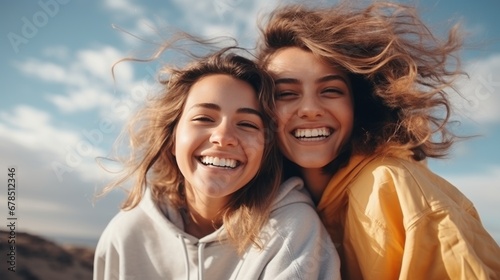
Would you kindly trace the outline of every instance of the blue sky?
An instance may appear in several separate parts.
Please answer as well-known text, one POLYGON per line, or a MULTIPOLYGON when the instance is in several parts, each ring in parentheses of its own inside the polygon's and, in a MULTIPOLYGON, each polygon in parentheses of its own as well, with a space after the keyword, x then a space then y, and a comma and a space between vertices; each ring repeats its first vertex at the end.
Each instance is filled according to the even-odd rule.
MULTIPOLYGON (((7 168, 13 166, 17 169, 16 213, 18 230, 39 234, 57 241, 94 245, 101 232, 109 220, 117 211, 124 196, 118 190, 94 202, 93 197, 96 190, 103 186, 111 177, 97 166, 95 157, 109 155, 113 143, 129 114, 155 86, 151 82, 159 64, 137 64, 123 63, 118 66, 114 83, 110 71, 112 63, 123 57, 133 55, 144 56, 155 47, 150 42, 159 42, 168 37, 168 31, 178 29, 209 38, 220 35, 228 35, 237 38, 243 47, 253 47, 258 34, 256 24, 258 15, 285 1, 254 1, 230 0, 200 1, 191 0, 143 1, 20 0, 16 1, 2 1, 0 11, 1 100, 0 105, 0 176, 3 185, 7 184, 7 168), (145 39, 139 40, 121 31, 112 28, 112 24, 145 39)), ((458 143, 448 159, 428 162, 431 168, 453 183, 474 202, 488 231, 500 244, 500 220, 497 216, 500 209, 500 138, 500 35, 496 29, 500 22, 497 13, 500 8, 500 2, 488 0, 471 1, 433 0, 399 1, 418 5, 425 22, 440 34, 454 22, 460 21, 469 34, 466 38, 467 47, 462 54, 465 69, 469 72, 470 78, 457 84, 467 100, 456 98, 454 102, 457 114, 454 118, 463 122, 455 131, 462 134, 479 134, 477 138, 458 143)), ((0 218, 7 221, 7 190, 0 193, 0 218)))

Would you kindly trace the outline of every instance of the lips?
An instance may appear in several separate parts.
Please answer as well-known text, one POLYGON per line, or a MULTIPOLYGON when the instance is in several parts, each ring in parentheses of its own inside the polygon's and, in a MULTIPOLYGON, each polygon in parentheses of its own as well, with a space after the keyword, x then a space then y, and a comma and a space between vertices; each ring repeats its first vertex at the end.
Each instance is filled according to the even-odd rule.
POLYGON ((201 156, 199 160, 203 164, 207 166, 213 166, 217 167, 234 169, 235 168, 241 164, 240 162, 234 159, 224 158, 209 156, 201 156))
POLYGON ((292 130, 292 135, 296 138, 302 141, 317 141, 325 139, 331 135, 333 130, 327 127, 319 127, 321 128, 303 129, 297 129, 293 131, 292 130))

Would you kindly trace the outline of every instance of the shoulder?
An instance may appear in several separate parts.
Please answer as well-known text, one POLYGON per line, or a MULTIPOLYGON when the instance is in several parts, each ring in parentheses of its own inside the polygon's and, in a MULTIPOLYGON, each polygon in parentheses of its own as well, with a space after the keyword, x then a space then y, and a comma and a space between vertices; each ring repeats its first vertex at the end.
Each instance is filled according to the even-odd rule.
POLYGON ((425 161, 419 162, 410 159, 394 157, 384 157, 380 156, 375 158, 369 163, 365 167, 360 173, 359 178, 366 183, 369 179, 375 188, 380 188, 391 189, 398 192, 408 192, 414 195, 421 195, 426 197, 431 200, 440 194, 447 196, 463 196, 458 189, 445 179, 429 169, 425 161))
POLYGON ((400 172, 408 172, 418 166, 426 166, 422 163, 416 162, 409 159, 387 156, 376 156, 364 167, 362 172, 365 173, 369 172, 371 173, 376 172, 374 173, 393 172, 395 171, 400 172))
POLYGON ((364 213, 376 213, 375 209, 382 209, 387 206, 395 213, 396 209, 406 218, 407 224, 411 224, 420 219, 435 213, 447 213, 455 210, 461 213, 467 213, 477 216, 472 202, 455 186, 428 168, 425 162, 418 162, 403 158, 393 157, 376 157, 364 167, 357 178, 350 183, 348 194, 351 207, 362 209, 364 213))
POLYGON ((372 158, 348 184, 348 192, 350 199, 356 199, 366 196, 372 197, 377 194, 377 200, 386 199, 399 201, 399 203, 404 203, 400 200, 420 200, 427 205, 431 205, 430 201, 440 200, 450 196, 458 198, 460 197, 464 198, 457 188, 440 176, 429 169, 425 162, 417 162, 410 159, 396 157, 382 156, 372 158))
POLYGON ((100 236, 97 248, 100 249, 104 248, 121 246, 121 244, 127 243, 129 239, 133 238, 141 228, 143 228, 145 224, 148 220, 147 217, 140 207, 136 207, 130 210, 122 210, 113 217, 107 225, 100 236))
POLYGON ((360 187, 368 185, 378 188, 385 188, 389 187, 394 188, 403 187, 407 184, 413 184, 424 181, 430 180, 434 183, 440 183, 444 180, 430 170, 428 168, 425 162, 417 162, 410 159, 396 157, 382 156, 375 157, 361 169, 353 182, 357 182, 354 186, 360 187))
POLYGON ((348 206, 352 213, 356 213, 370 220, 374 220, 380 224, 384 224, 388 222, 388 214, 387 210, 390 209, 391 217, 398 221, 403 216, 410 217, 419 216, 423 213, 429 212, 429 204, 426 197, 437 191, 438 186, 428 181, 433 176, 422 163, 414 162, 402 158, 378 156, 371 159, 359 172, 354 178, 347 183, 347 188, 346 192, 349 201, 348 206))
POLYGON ((105 228, 101 235, 98 246, 121 246, 141 240, 148 232, 150 233, 156 231, 158 226, 168 223, 167 219, 161 212, 157 205, 152 200, 149 193, 146 192, 138 205, 131 209, 127 210, 122 210, 113 217, 105 228))
POLYGON ((312 200, 304 185, 304 183, 302 179, 298 177, 291 177, 285 181, 280 185, 278 193, 275 198, 273 204, 272 209, 273 211, 284 206, 291 205, 299 203, 303 203, 308 204, 312 206, 313 204, 312 200))
POLYGON ((282 231, 288 234, 294 234, 298 232, 297 228, 304 228, 319 227, 321 223, 311 198, 304 186, 303 180, 297 177, 293 177, 282 183, 279 194, 273 206, 270 217, 270 223, 274 229, 282 231))
POLYGON ((127 230, 132 228, 139 223, 144 223, 145 219, 147 216, 143 210, 137 206, 132 209, 128 210, 122 210, 113 217, 108 224, 105 230, 109 230, 120 229, 127 229, 127 230))
POLYGON ((316 224, 321 224, 313 202, 306 188, 305 188, 303 180, 298 177, 292 177, 281 184, 279 193, 273 205, 270 217, 270 223, 275 226, 286 230, 291 230, 291 234, 296 231, 296 227, 312 226, 316 224))
POLYGON ((303 187, 302 180, 289 180, 282 186, 285 190, 289 188, 282 200, 278 203, 279 207, 274 208, 270 216, 269 222, 263 229, 261 233, 266 245, 265 251, 274 256, 273 267, 282 269, 282 271, 289 270, 288 279, 334 279, 338 275, 340 264, 338 254, 326 230, 319 217, 309 196, 303 187))

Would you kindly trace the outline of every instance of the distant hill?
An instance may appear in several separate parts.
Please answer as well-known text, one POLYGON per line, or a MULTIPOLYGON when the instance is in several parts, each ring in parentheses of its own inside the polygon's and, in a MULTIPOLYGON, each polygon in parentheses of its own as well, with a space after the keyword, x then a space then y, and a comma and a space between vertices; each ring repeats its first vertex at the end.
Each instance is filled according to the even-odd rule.
POLYGON ((0 252, 1 260, 0 279, 17 280, 76 280, 80 279, 84 280, 88 280, 92 279, 94 248, 90 248, 75 246, 62 246, 38 236, 26 233, 16 232, 15 244, 16 248, 15 259, 15 272, 9 271, 9 257, 10 250, 9 246, 14 244, 8 244, 9 236, 9 232, 0 229, 0 252))

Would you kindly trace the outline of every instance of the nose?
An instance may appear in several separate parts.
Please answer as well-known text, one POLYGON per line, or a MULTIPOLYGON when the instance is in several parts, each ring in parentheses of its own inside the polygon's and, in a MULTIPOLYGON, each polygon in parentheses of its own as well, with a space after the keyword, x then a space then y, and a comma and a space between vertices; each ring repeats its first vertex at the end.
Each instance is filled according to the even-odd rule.
POLYGON ((304 94, 302 99, 299 105, 298 113, 299 117, 304 118, 314 118, 322 116, 324 114, 324 110, 320 100, 319 99, 315 94, 309 93, 311 94, 305 93, 307 94, 304 94))
POLYGON ((220 146, 235 146, 238 144, 238 140, 235 129, 229 123, 225 121, 221 121, 213 130, 210 138, 210 142, 213 144, 220 146))

